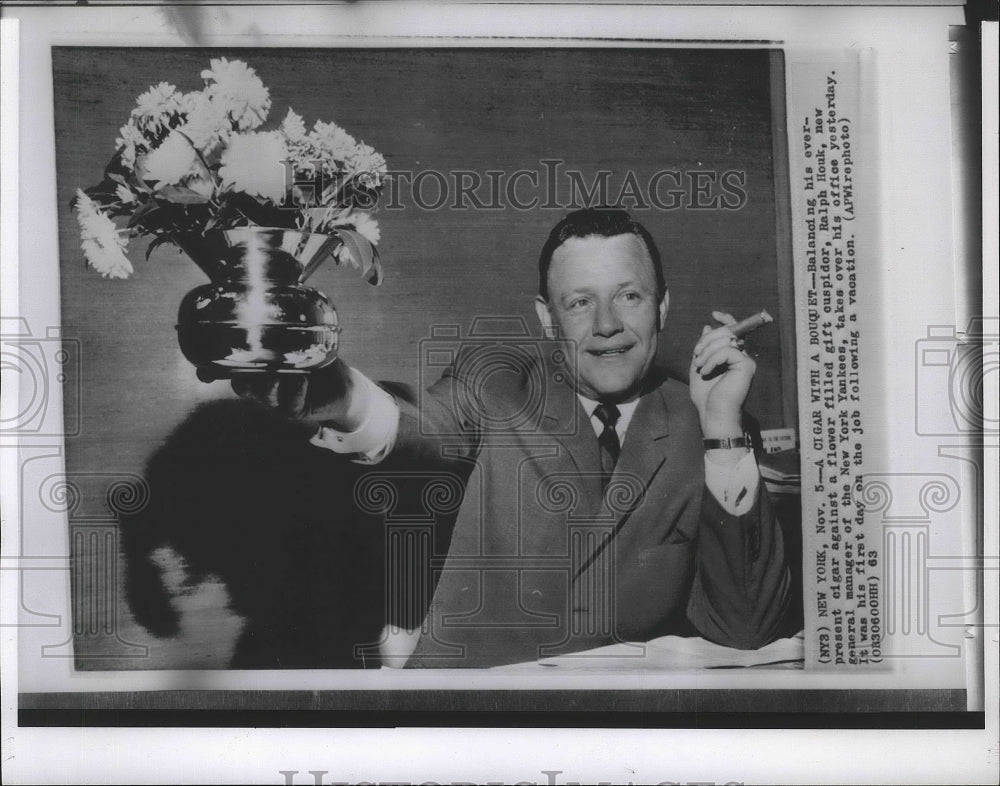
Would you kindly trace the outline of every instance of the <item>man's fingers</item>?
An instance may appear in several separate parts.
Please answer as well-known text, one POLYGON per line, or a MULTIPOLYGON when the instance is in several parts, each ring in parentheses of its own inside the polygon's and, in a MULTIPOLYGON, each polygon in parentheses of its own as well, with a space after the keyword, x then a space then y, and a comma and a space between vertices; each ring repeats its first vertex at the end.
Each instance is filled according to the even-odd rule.
POLYGON ((231 382, 231 386, 236 394, 244 398, 257 399, 261 393, 260 389, 263 378, 256 375, 244 375, 242 376, 234 376, 231 382))
POLYGON ((251 391, 247 379, 238 377, 234 377, 231 381, 231 386, 234 392, 240 397, 251 397, 251 391))
POLYGON ((258 388, 260 398, 258 399, 270 407, 275 408, 278 406, 279 391, 280 381, 274 380, 268 383, 262 383, 258 388))
POLYGON ((716 368, 728 364, 728 351, 724 348, 718 348, 714 351, 705 353, 701 361, 696 363, 696 368, 701 377, 705 378, 709 377, 716 368))
POLYGON ((707 358, 719 350, 736 346, 736 340, 732 332, 726 329, 719 329, 704 336, 699 342, 695 349, 693 361, 697 369, 703 366, 707 358))
POLYGON ((710 376, 719 368, 745 368, 752 371, 756 368, 754 361, 742 352, 735 346, 728 344, 727 345, 714 347, 710 352, 705 353, 700 362, 695 362, 695 370, 703 378, 710 376))
POLYGON ((232 389, 240 397, 255 401, 293 419, 338 422, 346 412, 349 404, 348 397, 350 392, 348 386, 350 370, 345 364, 332 364, 323 370, 305 374, 247 374, 234 377, 231 381, 232 389))
POLYGON ((694 354, 696 355, 703 351, 706 345, 706 341, 712 340, 713 334, 724 335, 731 338, 734 335, 728 327, 738 322, 730 313, 719 311, 711 311, 712 317, 717 321, 722 323, 722 327, 703 326, 701 337, 694 347, 694 354))
POLYGON ((291 375, 282 379, 277 388, 277 404, 282 412, 292 417, 298 417, 304 414, 308 386, 307 375, 291 375))
POLYGON ((248 375, 244 377, 235 377, 232 381, 232 388, 240 397, 254 400, 260 403, 273 408, 278 407, 278 394, 279 380, 270 376, 248 375))
POLYGON ((701 336, 695 346, 694 351, 695 356, 702 353, 706 347, 715 342, 731 343, 735 336, 728 326, 724 326, 713 328, 705 326, 701 336))

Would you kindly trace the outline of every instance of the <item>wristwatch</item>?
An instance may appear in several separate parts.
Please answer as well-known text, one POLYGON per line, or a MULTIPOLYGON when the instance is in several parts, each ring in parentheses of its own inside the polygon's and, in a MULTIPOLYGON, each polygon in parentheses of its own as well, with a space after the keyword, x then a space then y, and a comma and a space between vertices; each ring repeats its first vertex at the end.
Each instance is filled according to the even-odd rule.
POLYGON ((749 434, 745 433, 737 437, 730 437, 719 439, 703 439, 703 446, 705 450, 718 449, 752 448, 752 441, 749 434))

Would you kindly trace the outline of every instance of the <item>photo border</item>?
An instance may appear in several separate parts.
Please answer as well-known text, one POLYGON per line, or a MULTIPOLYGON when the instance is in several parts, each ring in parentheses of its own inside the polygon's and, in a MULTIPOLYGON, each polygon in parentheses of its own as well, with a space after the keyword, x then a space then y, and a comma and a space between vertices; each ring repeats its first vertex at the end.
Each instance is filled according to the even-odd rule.
MULTIPOLYGON (((170 720, 170 713, 175 713, 174 718, 178 718, 177 712, 186 712, 187 710, 175 708, 171 709, 154 710, 145 708, 139 709, 151 694, 145 694, 141 689, 137 690, 137 686, 131 687, 124 687, 119 691, 115 690, 116 698, 113 703, 121 705, 120 707, 100 707, 100 697, 104 694, 99 690, 90 690, 79 692, 62 690, 58 693, 38 692, 32 692, 28 694, 22 694, 20 702, 18 706, 22 715, 24 721, 30 723, 32 719, 43 725, 44 718, 48 717, 53 719, 61 717, 65 720, 70 721, 89 718, 97 721, 101 716, 94 713, 106 711, 103 722, 111 726, 128 725, 140 726, 145 724, 140 722, 140 713, 144 711, 163 712, 160 718, 166 720, 170 720), (25 700, 28 695, 33 698, 25 700), (59 712, 65 713, 60 717, 59 712), (31 713, 37 713, 33 717, 31 713)), ((706 691, 711 692, 718 691, 718 695, 731 702, 745 702, 754 705, 758 705, 764 691, 772 691, 771 687, 744 691, 731 687, 720 686, 716 689, 710 688, 690 688, 693 693, 689 700, 697 706, 695 710, 679 708, 669 710, 657 709, 653 712, 678 712, 685 713, 684 717, 691 727, 703 727, 712 725, 712 718, 709 714, 712 710, 705 710, 706 691)), ((889 725, 880 726, 876 725, 866 727, 883 729, 892 728, 964 728, 968 730, 969 726, 955 725, 950 725, 947 719, 948 711, 940 713, 925 713, 908 711, 907 707, 912 707, 913 703, 907 703, 905 694, 909 691, 902 691, 897 694, 886 699, 892 703, 898 700, 900 708, 898 711, 894 710, 889 714, 889 720, 882 721, 890 724, 895 721, 902 723, 907 716, 910 720, 910 725, 905 726, 889 725), (942 725, 936 725, 924 726, 925 723, 941 723, 942 725)), ((5 171, 4 180, 4 188, 5 224, 4 241, 5 277, 4 281, 6 293, 4 297, 5 314, 10 314, 8 298, 11 290, 11 273, 7 259, 18 259, 18 249, 16 245, 12 254, 11 247, 11 236, 9 220, 10 198, 10 193, 17 193, 17 183, 12 189, 10 181, 9 168, 4 166, 5 171)), ((724 710, 722 714, 729 718, 721 717, 716 720, 721 723, 723 728, 734 728, 727 723, 732 723, 741 728, 762 728, 762 726, 754 726, 754 719, 760 711, 755 709, 743 714, 734 714, 731 710, 727 716, 724 710)), ((991 713, 952 713, 956 716, 950 723, 966 724, 971 716, 975 716, 973 728, 982 728, 984 725, 996 729, 995 720, 991 713)), ((20 292, 23 299, 26 294, 33 307, 36 302, 33 298, 34 294, 38 289, 37 283, 26 280, 22 271, 19 282, 17 278, 17 265, 12 273, 15 278, 13 286, 15 295, 20 292)), ((129 31, 124 35, 141 35, 145 36, 144 40, 161 42, 153 45, 161 45, 168 40, 172 46, 177 44, 176 37, 172 38, 162 31, 151 33, 138 33, 136 28, 130 28, 129 25, 135 22, 135 18, 123 24, 129 31)), ((793 704, 798 701, 800 706, 816 706, 812 702, 817 696, 810 696, 795 690, 778 690, 773 694, 782 696, 782 700, 793 704)), ((485 690, 489 682, 483 683, 481 679, 477 678, 472 681, 478 686, 471 689, 478 692, 474 695, 486 697, 487 702, 491 699, 496 700, 503 696, 501 700, 516 703, 516 699, 510 697, 518 694, 508 694, 506 687, 497 693, 477 693, 485 690)), ((20 200, 21 213, 31 215, 46 198, 46 189, 42 187, 37 195, 28 201, 20 200)), ((989 521, 990 508, 986 507, 987 524, 992 524, 992 529, 988 528, 984 554, 996 553, 995 543, 996 539, 995 516, 993 522, 989 521), (993 551, 989 551, 991 546, 990 539, 992 537, 993 551)), ((25 90, 26 81, 37 80, 37 76, 33 75, 29 77, 22 73, 21 95, 32 95, 32 101, 45 101, 45 89, 39 93, 38 90, 25 90)), ((781 714, 783 710, 777 709, 772 713, 768 713, 767 721, 775 720, 782 721, 779 725, 790 728, 796 728, 793 716, 789 715, 786 708, 784 718, 781 714)), ((708 24, 718 24, 722 18, 714 9, 697 9, 704 14, 694 12, 688 9, 690 13, 700 18, 704 16, 709 18, 708 24)), ((64 44, 69 38, 93 39, 93 34, 76 32, 72 33, 63 31, 55 35, 55 39, 64 44)), ((840 688, 827 691, 831 698, 835 696, 840 702, 849 703, 852 697, 850 691, 840 688)), ((4 595, 6 599, 11 597, 10 590, 13 585, 11 581, 14 571, 5 570, 2 577, 4 581, 4 595)), ((219 710, 225 710, 225 703, 234 700, 234 695, 229 689, 223 688, 219 692, 219 696, 222 700, 219 710), (222 694, 227 694, 223 699, 222 694)), ((990 674, 990 664, 996 665, 996 650, 988 648, 985 662, 986 674, 990 674)), ((992 707, 996 696, 996 689, 995 685, 986 685, 986 706, 992 707)), ((986 619, 995 618, 996 604, 995 591, 992 596, 987 592, 986 599, 991 603, 991 607, 987 610, 987 614, 994 613, 986 619)), ((4 673, 4 681, 5 687, 11 684, 9 680, 12 658, 5 658, 4 673)), ((877 713, 868 713, 857 713, 858 717, 856 722, 863 724, 867 721, 876 720, 877 713)), ((942 21, 950 15, 942 9, 929 9, 928 18, 934 15, 942 21)), ((12 477, 6 470, 10 463, 10 455, 12 451, 5 450, 0 453, 5 458, 5 480, 12 477)), ((21 52, 24 52, 26 26, 25 24, 26 18, 21 18, 21 29, 22 35, 20 44, 21 52)), ((250 715, 239 714, 248 710, 231 710, 236 714, 235 719, 248 718, 252 721, 254 717, 254 710, 249 710, 250 715)), ((433 718, 414 716, 415 719, 419 719, 419 725, 439 725, 433 723, 433 718)), ((11 499, 17 498, 10 496, 9 484, 5 484, 4 496, 6 506, 11 504, 11 499)), ((9 699, 5 698, 4 705, 5 727, 10 717, 9 699)), ((26 243, 22 233, 19 251, 24 252, 26 246, 32 250, 33 242, 26 243)), ((642 718, 642 726, 651 728, 656 726, 652 718, 642 718)), ((9 38, 4 41, 5 59, 9 58, 11 49, 9 38)), ((356 44, 359 39, 354 37, 358 33, 353 33, 343 40, 349 44, 356 44)), ((32 449, 46 449, 59 447, 55 445, 42 445, 32 444, 32 449)), ((434 23, 424 19, 424 35, 429 35, 427 28, 433 28, 434 23)), ((838 719, 847 718, 846 722, 847 728, 851 726, 850 715, 838 714, 838 719)), ((5 526, 4 539, 5 547, 9 542, 9 528, 5 526)), ((10 649, 10 643, 7 637, 4 638, 5 656, 10 649)), ((580 720, 586 720, 584 711, 579 711, 580 717, 577 721, 577 725, 591 725, 589 724, 580 724, 580 720)), ((58 303, 56 303, 55 312, 55 322, 49 322, 45 324, 58 324, 58 303)), ((289 712, 303 712, 303 718, 307 717, 307 712, 297 708, 289 708, 289 712)), ((630 701, 634 698, 628 691, 624 691, 621 695, 630 701)), ((470 722, 476 720, 482 722, 486 717, 469 716, 470 722)), ((109 35, 116 36, 120 42, 122 36, 121 31, 116 32, 112 31, 109 35)), ((790 10, 786 9, 782 12, 793 18, 795 9, 790 10)), ((40 83, 36 81, 34 87, 44 89, 44 79, 40 83)), ((51 97, 51 74, 49 74, 48 84, 49 98, 51 97)), ((344 9, 342 16, 350 17, 352 12, 348 9, 344 9)), ((9 137, 5 142, 5 154, 9 154, 9 137)), ((43 308, 40 312, 44 320, 45 316, 52 314, 43 308)), ((765 728, 775 728, 759 718, 758 723, 763 723, 765 728)), ((381 16, 382 7, 373 11, 374 16, 381 16)), ((172 695, 182 699, 187 690, 172 695)), ((368 698, 378 694, 369 691, 363 691, 368 698)), ((762 45, 774 45, 774 41, 760 41, 762 45)), ((276 722, 275 726, 296 725, 283 722, 276 722)), ((36 31, 31 31, 27 37, 32 38, 36 37, 36 31)), ((14 314, 21 314, 19 306, 15 305, 14 314)), ((351 18, 352 24, 358 25, 358 17, 351 18)), ((718 45, 727 45, 733 43, 730 41, 721 41, 718 45)), ((396 689, 390 695, 397 697, 401 694, 396 689)), ((550 698, 547 694, 538 696, 540 700, 550 698)), ((24 181, 25 171, 22 167, 20 178, 24 181)), ((5 697, 13 695, 10 690, 5 690, 5 697)), ((596 8, 595 12, 607 11, 607 8, 596 8)), ((557 721, 559 716, 553 715, 549 721, 557 721)), ((302 700, 307 703, 311 697, 303 696, 302 700)), ((51 143, 50 135, 42 144, 51 143)), ((614 45, 615 39, 612 35, 609 45, 614 45)), ((809 725, 804 725, 797 728, 816 728, 809 725)), ((169 696, 170 692, 157 694, 161 696, 169 696)), ((310 707, 314 709, 322 709, 315 707, 315 699, 310 707)), ((545 725, 559 726, 560 724, 554 722, 545 725)), ((227 41, 235 41, 236 37, 229 37, 227 41)), ((991 489, 986 489, 988 501, 991 489)), ((60 12, 69 12, 69 9, 59 9, 60 12)), ((374 726, 387 725, 381 723, 373 723, 374 726)), ((6 554, 13 553, 6 548, 4 550, 6 554)), ((260 710, 260 712, 272 712, 275 710, 260 710)), ((822 717, 825 713, 812 713, 822 717)), ((707 24, 701 20, 702 29, 707 24)), ((32 143, 37 144, 36 138, 32 138, 32 143)), ((303 726, 311 725, 302 720, 303 726)), ((645 7, 640 11, 647 11, 650 7, 645 7)), ((681 41, 691 41, 688 39, 675 39, 681 41)), ((242 44, 229 44, 234 46, 247 44, 243 42, 242 44)), ((706 741, 710 738, 715 735, 707 735, 706 741)), ((835 773, 837 769, 832 769, 828 772, 835 773)), ((741 681, 740 685, 746 685, 746 681, 741 681)), ((702 41, 706 45, 710 46, 713 44, 702 41)), ((439 42, 440 38, 435 38, 435 43, 439 42)), ((472 10, 482 12, 481 8, 472 10)), ((884 125, 881 132, 886 133, 884 125)), ((9 117, 10 113, 5 112, 5 116, 9 117)), ((57 271, 54 280, 59 277, 57 271)), ((222 716, 216 716, 218 722, 222 716)), ((158 722, 151 725, 163 725, 158 722)), ((859 743, 863 749, 865 743, 859 743)), ((385 24, 385 17, 380 21, 385 24)), ((637 718, 633 713, 630 718, 637 718)), ((488 724, 492 725, 508 725, 506 724, 488 724)), ((663 12, 669 9, 658 9, 663 12)), ((340 725, 335 722, 329 725, 340 725)), ((13 56, 17 56, 16 48, 13 56)), ((984 304, 985 312, 988 304, 984 304)), ((20 454, 24 446, 17 452, 20 454)), ((516 712, 516 707, 510 709, 516 712)), ((404 725, 394 723, 389 725, 404 725)), ((332 712, 339 712, 337 708, 332 712)), ((577 37, 580 32, 577 28, 577 37)), ((229 725, 222 722, 220 725, 229 725)), ((616 31, 619 36, 621 31, 616 31)), ((571 23, 568 27, 574 27, 571 23)), ((449 716, 449 720, 455 716, 449 716)), ((450 723, 447 725, 459 725, 450 723)), ((858 697, 853 697, 856 701, 858 697)), ((143 27, 140 23, 139 28, 143 27)), ((12 242, 17 243, 16 239, 12 242)))

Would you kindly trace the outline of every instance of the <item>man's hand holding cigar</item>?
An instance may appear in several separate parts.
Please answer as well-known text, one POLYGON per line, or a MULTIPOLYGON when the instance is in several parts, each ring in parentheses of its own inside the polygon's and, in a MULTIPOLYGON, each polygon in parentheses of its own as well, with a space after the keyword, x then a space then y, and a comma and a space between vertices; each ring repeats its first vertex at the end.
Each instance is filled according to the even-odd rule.
MULTIPOLYGON (((756 362, 743 351, 743 336, 773 320, 765 310, 739 322, 730 314, 713 310, 712 317, 722 325, 714 328, 706 325, 694 348, 689 373, 689 382, 692 399, 698 411, 703 435, 707 441, 741 437, 743 433, 741 409, 748 393, 756 368, 756 362)), ((725 463, 735 463, 740 457, 732 451, 714 450, 710 454, 713 460, 725 463)))

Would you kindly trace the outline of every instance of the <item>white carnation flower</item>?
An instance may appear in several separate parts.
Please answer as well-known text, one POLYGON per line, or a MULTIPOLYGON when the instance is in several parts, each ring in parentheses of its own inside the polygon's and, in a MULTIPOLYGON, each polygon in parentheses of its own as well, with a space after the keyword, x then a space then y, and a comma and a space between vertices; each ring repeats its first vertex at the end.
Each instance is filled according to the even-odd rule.
POLYGON ((175 130, 168 135, 161 145, 147 155, 141 166, 143 179, 157 181, 157 188, 170 184, 176 184, 195 171, 198 161, 196 153, 190 141, 182 134, 175 130))
POLYGON ((133 271, 133 267, 124 252, 127 242, 115 225, 82 190, 78 189, 76 193, 76 213, 81 232, 81 247, 88 263, 104 277, 117 278, 127 278, 133 271))
POLYGON ((357 147, 355 139, 343 129, 333 123, 327 123, 317 120, 309 137, 310 141, 323 153, 335 160, 345 162, 355 156, 357 147))
POLYGON ((158 131, 166 125, 170 115, 179 111, 181 107, 181 96, 173 85, 161 81, 158 85, 151 87, 137 99, 136 106, 132 111, 131 116, 137 119, 140 125, 153 131, 158 131))
POLYGON ((147 140, 135 123, 131 120, 119 130, 119 136, 116 140, 116 149, 120 149, 122 163, 130 169, 134 168, 138 151, 147 149, 147 140))
POLYGON ((211 59, 211 68, 203 71, 201 75, 207 82, 206 93, 212 101, 224 107, 240 130, 252 130, 261 125, 266 119, 271 103, 268 90, 256 74, 247 64, 239 60, 229 61, 225 58, 211 59))
POLYGON ((352 216, 352 220, 356 231, 364 237, 374 246, 380 242, 380 230, 378 222, 366 213, 357 213, 352 216))
POLYGON ((221 142, 225 142, 232 133, 232 125, 226 112, 225 106, 214 102, 202 92, 189 94, 186 101, 187 120, 180 130, 199 151, 208 154, 221 142))
POLYGON ((384 175, 387 170, 386 162, 383 156, 374 150, 371 146, 361 143, 355 149, 347 162, 350 169, 354 174, 370 174, 375 181, 379 182, 379 176, 384 175))
POLYGON ((289 108, 288 112, 285 118, 282 122, 281 129, 290 142, 302 142, 306 140, 307 136, 305 124, 302 117, 289 108))
POLYGON ((279 131, 235 134, 221 157, 220 178, 224 187, 231 186, 234 190, 265 198, 277 203, 283 199, 286 189, 286 170, 283 162, 288 157, 284 137, 279 131))

